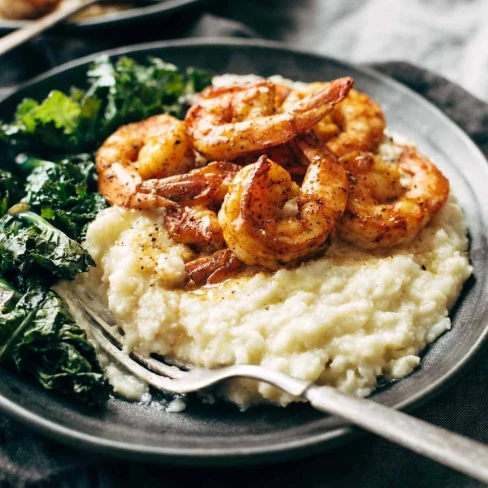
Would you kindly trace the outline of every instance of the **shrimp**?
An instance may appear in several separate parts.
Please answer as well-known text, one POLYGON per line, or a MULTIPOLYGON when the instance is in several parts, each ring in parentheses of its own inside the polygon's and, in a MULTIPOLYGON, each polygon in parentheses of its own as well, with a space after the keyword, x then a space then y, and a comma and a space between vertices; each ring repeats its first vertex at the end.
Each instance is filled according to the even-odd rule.
POLYGON ((309 159, 310 163, 301 188, 291 180, 290 174, 280 166, 265 156, 260 157, 258 161, 240 170, 230 187, 218 216, 225 240, 230 250, 243 262, 248 265, 258 265, 270 270, 277 270, 282 265, 292 265, 322 253, 328 248, 332 240, 336 223, 346 209, 348 184, 346 171, 329 151, 310 144, 306 139, 301 137, 296 141, 309 159), (286 203, 295 198, 298 211, 290 215, 284 208, 286 203))
POLYGON ((305 132, 333 109, 334 105, 342 101, 353 85, 353 79, 348 77, 335 80, 325 85, 322 89, 299 101, 280 113, 275 113, 276 95, 276 86, 268 80, 263 80, 220 88, 209 87, 202 92, 197 103, 192 106, 187 113, 185 120, 187 132, 192 141, 193 146, 207 158, 217 160, 232 160, 247 153, 264 149, 284 143, 292 139, 298 134, 305 132))
POLYGON ((196 285, 211 284, 215 284, 221 282, 243 269, 244 265, 229 249, 222 249, 209 256, 205 256, 189 262, 185 266, 186 271, 190 279, 194 281, 196 285))
MULTIPOLYGON (((386 123, 383 113, 379 105, 367 95, 352 88, 342 102, 338 103, 329 114, 312 127, 314 131, 326 144, 329 150, 339 157, 353 151, 375 152, 382 138, 386 123)), ((283 103, 281 110, 286 111, 304 97, 324 88, 327 84, 320 82, 310 84, 303 90, 293 90, 283 103)))
POLYGON ((144 188, 149 190, 150 186, 154 186, 154 192, 163 197, 181 205, 196 206, 204 206, 216 210, 220 207, 228 190, 230 184, 242 166, 236 164, 223 161, 217 161, 200 168, 196 168, 185 174, 172 176, 158 180, 150 180, 144 183, 144 188))
POLYGON ((151 208, 173 206, 168 200, 158 195, 158 181, 164 177, 184 173, 195 166, 194 155, 185 131, 184 123, 169 115, 164 114, 151 117, 141 122, 129 124, 121 127, 108 138, 97 151, 96 158, 96 167, 99 177, 99 191, 112 204, 130 208, 151 208))
POLYGON ((249 153, 236 159, 235 162, 243 166, 254 163, 263 154, 273 161, 281 166, 292 175, 303 176, 306 172, 309 162, 297 148, 296 143, 292 140, 290 142, 276 146, 271 147, 258 152, 249 153))
POLYGON ((331 119, 340 127, 340 132, 336 136, 331 138, 327 143, 327 147, 338 157, 342 156, 353 151, 360 151, 375 152, 383 137, 383 133, 386 125, 384 115, 379 105, 367 95, 355 90, 351 90, 346 98, 337 106, 336 106, 331 114, 331 119))
POLYGON ((165 219, 165 226, 172 239, 177 242, 189 245, 199 251, 206 253, 211 253, 219 250, 225 248, 225 242, 221 227, 218 220, 216 212, 202 205, 168 208, 165 219))
POLYGON ((0 0, 0 16, 10 19, 31 19, 40 17, 54 10, 60 4, 61 0, 0 0))
POLYGON ((223 248, 225 244, 221 228, 218 222, 216 211, 220 208, 231 182, 240 169, 238 165, 227 162, 213 162, 204 167, 196 169, 187 174, 170 177, 158 182, 158 193, 172 201, 178 202, 178 206, 167 209, 165 224, 167 231, 176 242, 187 244, 203 252, 213 252, 223 248))
POLYGON ((339 160, 348 170, 350 178, 349 198, 344 216, 338 226, 339 237, 363 249, 385 248, 411 242, 443 206, 449 196, 449 182, 432 162, 419 154, 414 147, 404 146, 397 165, 383 161, 379 156, 368 153, 350 153, 339 160), (408 186, 404 187, 401 183, 401 177, 409 178, 408 186))

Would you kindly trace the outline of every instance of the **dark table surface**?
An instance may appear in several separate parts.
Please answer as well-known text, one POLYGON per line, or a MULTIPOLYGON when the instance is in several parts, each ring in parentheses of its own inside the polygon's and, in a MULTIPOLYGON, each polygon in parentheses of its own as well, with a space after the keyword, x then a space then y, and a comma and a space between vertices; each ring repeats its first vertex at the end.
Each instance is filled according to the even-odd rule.
MULTIPOLYGON (((313 457, 279 465, 221 469, 187 469, 117 461, 97 454, 78 451, 45 439, 6 417, 0 416, 0 481, 3 486, 25 487, 61 486, 86 488, 130 486, 143 487, 157 486, 244 487, 250 486, 271 488, 280 486, 301 487, 438 487, 479 487, 483 484, 378 438, 369 435, 342 447, 313 457)), ((143 29, 137 27, 93 33, 86 37, 73 37, 59 31, 31 43, 3 59, 0 75, 0 86, 7 87, 21 82, 53 66, 77 57, 107 48, 146 41, 200 35, 229 35, 247 37, 257 35, 279 40, 289 36, 287 29, 298 28, 289 24, 290 12, 285 16, 282 9, 294 10, 297 6, 291 1, 270 1, 265 8, 281 12, 274 23, 260 17, 259 1, 255 0, 237 5, 219 1, 212 2, 203 16, 197 10, 189 11, 168 23, 163 21, 143 29), (235 24, 244 20, 248 25, 235 24), (216 16, 228 16, 227 20, 216 16)), ((481 354, 461 380, 448 391, 425 406, 415 410, 415 416, 488 444, 488 425, 485 413, 488 409, 488 359, 486 352, 481 354)), ((401 62, 377 63, 374 67, 413 88, 454 119, 473 139, 488 157, 488 106, 455 85, 432 73, 401 62)))

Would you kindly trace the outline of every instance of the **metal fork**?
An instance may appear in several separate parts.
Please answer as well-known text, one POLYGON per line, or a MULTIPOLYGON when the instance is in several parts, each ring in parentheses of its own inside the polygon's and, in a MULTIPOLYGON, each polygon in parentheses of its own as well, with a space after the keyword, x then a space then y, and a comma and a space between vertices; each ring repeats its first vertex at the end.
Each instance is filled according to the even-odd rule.
POLYGON ((87 302, 85 298, 74 297, 90 324, 95 339, 105 351, 130 372, 158 390, 179 394, 195 392, 231 378, 250 378, 270 384, 292 395, 308 400, 313 407, 328 414, 335 415, 358 426, 423 455, 484 482, 488 484, 488 446, 451 432, 370 400, 345 395, 332 387, 315 385, 279 372, 269 370, 263 367, 252 365, 236 365, 213 370, 194 368, 185 370, 174 365, 143 356, 135 352, 129 355, 122 351, 122 338, 116 331, 118 327, 108 324, 87 302))

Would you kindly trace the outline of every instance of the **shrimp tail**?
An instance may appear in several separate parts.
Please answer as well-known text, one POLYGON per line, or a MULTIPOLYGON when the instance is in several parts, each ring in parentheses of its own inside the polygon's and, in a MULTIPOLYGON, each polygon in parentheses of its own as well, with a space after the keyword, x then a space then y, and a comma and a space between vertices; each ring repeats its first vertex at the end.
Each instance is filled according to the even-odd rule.
POLYGON ((130 171, 119 163, 115 163, 104 171, 99 173, 98 187, 99 191, 107 200, 111 204, 126 208, 142 209, 163 208, 173 207, 177 204, 165 197, 157 194, 151 186, 151 182, 156 180, 149 180, 144 182, 136 171, 130 171))
POLYGON ((186 271, 190 279, 194 281, 196 285, 209 284, 214 284, 223 281, 243 268, 244 264, 228 249, 222 249, 209 256, 205 256, 189 262, 185 266, 186 271))
POLYGON ((185 118, 186 129, 194 147, 208 159, 220 160, 233 160, 248 153, 262 150, 288 142, 298 135, 307 131, 333 110, 334 106, 343 100, 347 95, 354 83, 352 78, 344 77, 327 83, 320 91, 312 94, 292 105, 285 111, 277 113, 277 107, 274 106, 276 89, 272 82, 256 82, 233 86, 225 90, 211 90, 202 92, 198 102, 189 109, 185 118))
POLYGON ((348 94, 351 89, 354 85, 354 80, 349 77, 343 77, 330 82, 322 89, 297 103, 290 111, 290 119, 293 123, 295 132, 299 134, 304 132, 323 118, 333 109, 335 105, 342 101, 348 94))

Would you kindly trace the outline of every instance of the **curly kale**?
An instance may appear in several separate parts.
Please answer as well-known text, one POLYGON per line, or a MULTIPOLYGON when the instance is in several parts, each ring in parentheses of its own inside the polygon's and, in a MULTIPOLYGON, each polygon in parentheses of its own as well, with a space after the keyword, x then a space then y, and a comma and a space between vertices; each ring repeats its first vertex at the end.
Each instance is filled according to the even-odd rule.
POLYGON ((32 158, 28 159, 24 164, 34 168, 27 178, 25 201, 42 217, 73 239, 79 241, 84 238, 88 224, 94 219, 99 211, 106 207, 106 201, 96 190, 96 178, 95 165, 89 155, 80 155, 75 158, 64 159, 56 163, 32 158))
POLYGON ((121 125, 141 120, 160 113, 169 113, 180 118, 184 116, 187 98, 210 84, 211 77, 208 73, 193 69, 182 71, 158 58, 151 58, 145 66, 124 56, 115 61, 100 56, 87 73, 88 90, 72 88, 69 94, 54 90, 41 102, 26 98, 18 107, 11 123, 0 123, 0 137, 9 147, 12 159, 6 157, 0 166, 9 167, 26 181, 19 181, 8 172, 0 169, 0 359, 11 363, 20 371, 30 372, 44 387, 72 395, 89 403, 101 403, 107 398, 107 389, 95 354, 83 330, 76 325, 63 300, 49 288, 61 279, 71 279, 95 263, 78 242, 84 238, 87 226, 106 205, 104 198, 97 191, 96 175, 92 155, 106 137, 121 125), (19 161, 21 152, 34 155, 19 161))
POLYGON ((2 137, 13 146, 19 146, 21 150, 26 146, 50 148, 57 152, 70 152, 70 148, 78 145, 78 137, 77 129, 82 111, 82 105, 58 90, 53 90, 41 104, 33 99, 25 99, 17 108, 13 122, 9 124, 3 124, 1 130, 2 137))
POLYGON ((144 119, 152 115, 163 113, 169 113, 181 118, 185 111, 185 97, 209 85, 212 77, 206 72, 189 68, 184 74, 174 66, 158 58, 150 58, 147 65, 138 64, 135 60, 123 56, 115 62, 102 55, 88 71, 88 91, 73 88, 69 96, 57 90, 52 91, 44 101, 40 103, 32 99, 25 99, 19 106, 12 122, 1 124, 0 137, 19 152, 27 150, 45 156, 54 154, 72 154, 87 151, 94 151, 112 131, 121 125, 144 119))
POLYGON ((9 278, 24 289, 26 280, 33 277, 47 286, 54 283, 60 279, 71 279, 78 273, 86 271, 94 262, 88 253, 75 241, 33 212, 23 211, 13 215, 8 214, 0 219, 0 273, 9 278))
POLYGON ((22 185, 18 179, 13 176, 9 171, 0 170, 0 217, 6 214, 9 208, 19 201, 22 197, 23 193, 22 185))
POLYGON ((92 405, 99 405, 105 402, 108 396, 109 388, 105 381, 93 347, 87 340, 86 333, 76 324, 63 300, 53 290, 31 289, 22 295, 4 280, 0 279, 0 361, 13 364, 19 372, 30 374, 46 388, 74 397, 79 400, 92 405))

